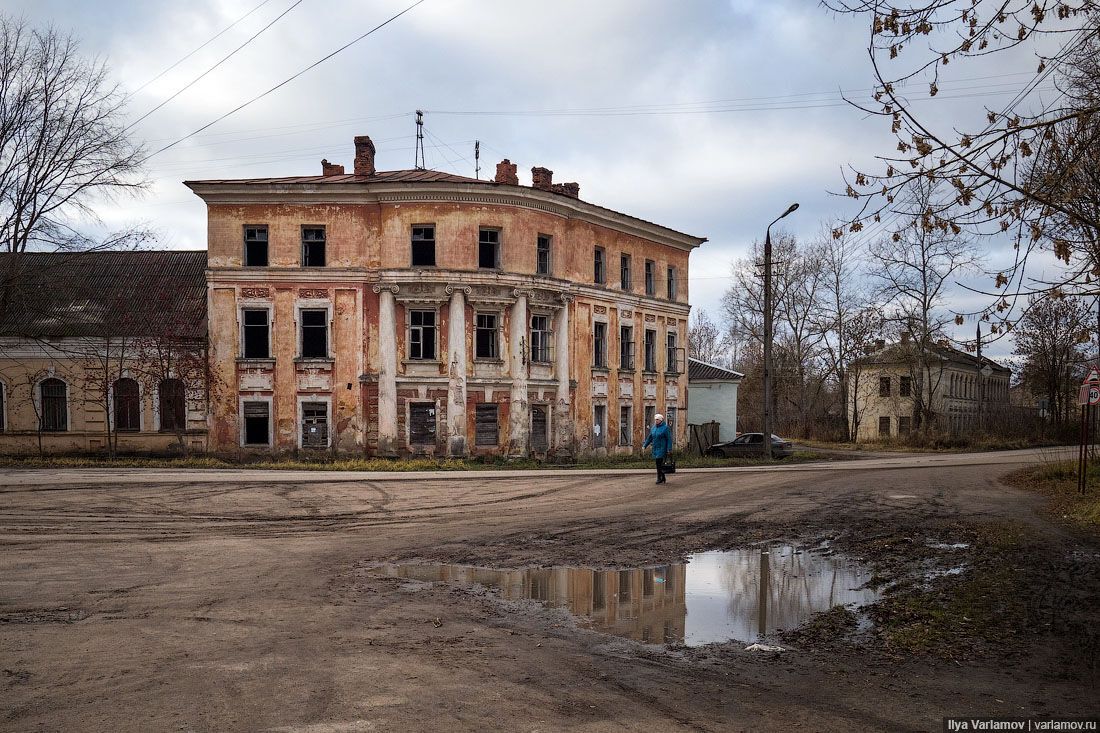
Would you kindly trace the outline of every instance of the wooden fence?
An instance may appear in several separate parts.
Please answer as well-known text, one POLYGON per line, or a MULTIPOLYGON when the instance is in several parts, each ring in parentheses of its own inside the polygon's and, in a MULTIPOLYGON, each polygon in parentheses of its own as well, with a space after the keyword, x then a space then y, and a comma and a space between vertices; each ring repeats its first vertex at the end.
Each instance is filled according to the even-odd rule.
POLYGON ((686 447, 686 452, 692 455, 704 455, 711 446, 719 442, 719 429, 720 423, 713 421, 708 423, 688 425, 688 443, 686 447))

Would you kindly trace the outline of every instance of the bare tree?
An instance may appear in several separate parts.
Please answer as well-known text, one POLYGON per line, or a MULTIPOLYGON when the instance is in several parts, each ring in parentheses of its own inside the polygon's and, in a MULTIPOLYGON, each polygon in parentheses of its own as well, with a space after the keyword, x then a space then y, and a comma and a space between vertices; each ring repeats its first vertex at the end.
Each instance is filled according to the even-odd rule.
POLYGON ((1055 426, 1060 426, 1067 420, 1081 379, 1081 372, 1087 357, 1086 346, 1089 342, 1094 313, 1086 302, 1077 298, 1057 298, 1033 296, 1032 302, 1014 330, 1016 355, 1022 357, 1021 375, 1024 383, 1033 395, 1046 397, 1049 413, 1055 426))
MULTIPOLYGON (((101 61, 82 58, 76 40, 53 29, 30 29, 21 22, 0 15, 0 251, 15 255, 28 251, 74 251, 130 245, 147 239, 148 232, 127 229, 97 241, 77 230, 77 219, 95 218, 94 204, 106 197, 144 188, 141 148, 132 142, 125 126, 122 94, 108 79, 107 67, 101 61)), ((4 306, 23 274, 19 266, 9 262, 0 285, 0 307, 4 306)))
POLYGON ((728 334, 723 334, 720 328, 703 309, 695 309, 688 331, 688 346, 689 356, 714 365, 725 366, 729 364, 729 349, 728 334))
MULTIPOLYGON (((935 348, 948 340, 945 329, 950 320, 944 308, 945 292, 955 278, 978 267, 979 259, 974 243, 963 234, 940 228, 935 223, 917 216, 909 220, 909 225, 899 232, 872 244, 869 253, 875 265, 871 275, 879 281, 878 295, 886 306, 885 319, 908 344, 916 427, 929 426, 934 421, 933 398, 943 374, 943 362, 935 348)), ((920 211, 936 205, 936 183, 916 180, 908 188, 915 210, 920 211)))
MULTIPOLYGON (((1017 249, 1017 264, 1008 272, 996 272, 991 294, 1025 290, 1026 266, 1032 255, 1045 250, 1068 262, 1074 253, 1074 242, 1057 235, 1067 224, 1076 230, 1100 229, 1100 208, 1075 205, 1074 186, 1052 187, 1052 181, 1070 181, 1083 170, 1074 156, 1048 152, 1058 147, 1056 130, 1079 130, 1071 147, 1085 146, 1095 151, 1096 131, 1100 114, 1100 97, 1093 95, 1057 95, 1051 103, 1026 108, 1023 103, 1032 92, 1050 79, 1067 88, 1082 56, 1096 58, 1100 5, 1092 0, 824 0, 831 10, 866 15, 869 29, 868 51, 875 85, 873 102, 855 104, 862 110, 889 120, 897 142, 894 153, 879 156, 881 167, 874 171, 852 170, 846 178, 846 193, 863 204, 846 228, 852 232, 899 234, 919 223, 922 228, 943 233, 1009 237, 1017 249), (934 97, 951 83, 944 75, 966 61, 1013 49, 1032 50, 1038 63, 1036 74, 1005 107, 985 108, 984 123, 966 129, 937 125, 927 106, 914 105, 916 96, 934 97), (917 208, 911 186, 916 180, 937 183, 951 193, 917 208), (1044 177, 1031 175, 1032 160, 1045 158, 1049 164, 1044 177)), ((995 296, 983 310, 985 315, 1007 322, 1012 305, 995 296)), ((1088 267, 1065 272, 1064 283, 1081 285, 1088 281, 1088 267)), ((1089 268, 1098 262, 1089 257, 1089 268)))

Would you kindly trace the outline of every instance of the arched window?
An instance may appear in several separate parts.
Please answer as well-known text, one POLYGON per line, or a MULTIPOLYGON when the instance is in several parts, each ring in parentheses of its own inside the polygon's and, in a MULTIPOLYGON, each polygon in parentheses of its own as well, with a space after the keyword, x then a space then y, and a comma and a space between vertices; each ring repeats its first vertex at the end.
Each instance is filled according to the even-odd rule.
POLYGON ((121 378, 114 383, 113 389, 115 430, 119 432, 136 432, 140 430, 140 396, 138 383, 134 379, 128 378, 121 378))
POLYGON ((186 425, 184 383, 178 379, 165 379, 160 382, 159 389, 160 431, 175 431, 184 430, 186 425))
POLYGON ((49 378, 40 382, 40 429, 44 432, 62 432, 68 430, 67 409, 67 386, 62 380, 55 378, 49 378))

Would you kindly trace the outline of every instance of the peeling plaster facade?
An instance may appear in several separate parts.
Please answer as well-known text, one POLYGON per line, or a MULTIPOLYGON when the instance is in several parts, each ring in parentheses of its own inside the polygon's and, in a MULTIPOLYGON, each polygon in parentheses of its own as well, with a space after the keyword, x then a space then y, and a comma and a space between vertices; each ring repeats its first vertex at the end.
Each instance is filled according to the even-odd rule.
POLYGON ((685 441, 687 388, 688 257, 701 239, 580 201, 577 184, 552 184, 550 170, 533 169, 538 188, 517 185, 514 164, 501 163, 496 181, 481 181, 428 171, 375 172, 369 138, 357 138, 356 175, 326 162, 323 177, 187 182, 208 205, 208 303, 211 368, 218 383, 231 385, 212 399, 210 429, 212 449, 221 452, 291 452, 310 449, 361 455, 578 455, 639 452, 653 411, 671 415, 677 444, 685 441), (270 351, 262 359, 244 355, 245 312, 267 312, 270 351), (303 357, 304 318, 320 319, 323 311, 326 331, 325 354, 303 357), (428 226, 434 234, 434 266, 413 266, 412 235, 428 226), (266 228, 267 265, 245 265, 245 231, 266 228), (303 266, 305 230, 324 230, 325 265, 303 266), (497 232, 495 262, 478 260, 481 231, 497 232), (434 354, 423 354, 423 330, 413 333, 426 318, 432 321, 434 354), (538 238, 549 242, 549 272, 538 274, 538 238), (620 256, 629 254, 632 278, 627 289, 620 287, 620 256), (595 248, 603 249, 605 283, 596 282, 595 248), (652 294, 646 295, 646 261, 652 262, 652 294), (596 332, 603 332, 603 360, 596 359, 596 332), (624 325, 634 337, 620 345, 624 325), (536 323, 548 327, 531 341, 536 323), (263 442, 263 414, 268 421, 268 439, 263 442), (647 364, 646 331, 652 343, 647 364))

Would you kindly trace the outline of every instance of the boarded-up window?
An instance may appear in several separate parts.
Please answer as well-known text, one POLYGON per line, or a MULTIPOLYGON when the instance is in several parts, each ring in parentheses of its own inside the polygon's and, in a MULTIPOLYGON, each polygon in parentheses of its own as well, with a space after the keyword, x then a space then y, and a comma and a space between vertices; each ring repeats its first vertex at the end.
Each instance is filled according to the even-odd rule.
POLYGON ((115 430, 119 432, 136 432, 140 430, 140 405, 139 384, 132 378, 121 378, 114 383, 113 391, 115 430))
POLYGON ((159 387, 160 431, 176 431, 185 430, 186 424, 184 384, 178 379, 165 379, 160 382, 159 387))
POLYGON ((891 421, 889 416, 881 416, 879 419, 879 436, 884 437, 890 437, 890 423, 891 421))
POLYGON ((302 227, 302 265, 306 267, 324 267, 326 263, 326 235, 324 227, 302 227))
POLYGON ((301 310, 300 315, 301 343, 301 357, 306 358, 328 358, 328 318, 326 310, 301 310))
POLYGON ((243 405, 244 433, 244 445, 269 445, 270 439, 270 404, 262 401, 245 401, 243 405))
POLYGON ((269 263, 268 238, 268 228, 264 226, 247 226, 244 231, 244 266, 257 266, 266 267, 269 263))
POLYGON ((328 447, 328 404, 323 402, 303 402, 302 407, 302 448, 317 448, 322 449, 328 447))
POLYGON ((50 378, 45 380, 40 384, 41 430, 45 432, 62 432, 68 430, 67 419, 67 388, 64 382, 55 378, 50 378))
POLYGON ((409 414, 409 439, 410 445, 434 445, 436 441, 436 408, 434 403, 428 402, 410 403, 409 414))
POLYGON ((245 309, 243 313, 243 357, 249 359, 265 359, 270 357, 269 340, 269 312, 265 309, 245 309))
POLYGON ((476 404, 475 413, 475 444, 479 446, 495 446, 499 444, 499 412, 498 405, 491 403, 476 404))
POLYGON ((548 449, 549 425, 548 419, 549 417, 548 408, 544 405, 531 405, 531 442, 533 451, 541 453, 548 449))

